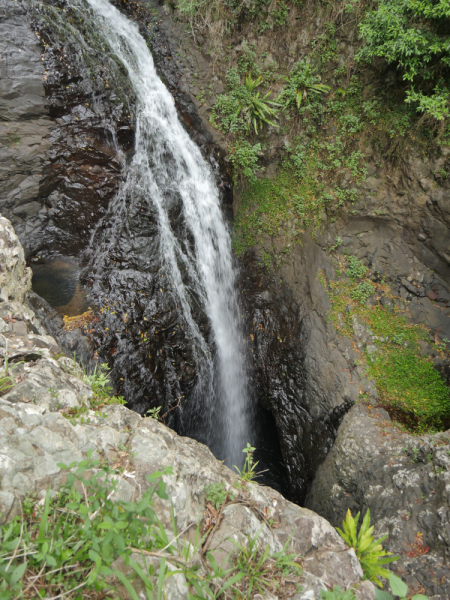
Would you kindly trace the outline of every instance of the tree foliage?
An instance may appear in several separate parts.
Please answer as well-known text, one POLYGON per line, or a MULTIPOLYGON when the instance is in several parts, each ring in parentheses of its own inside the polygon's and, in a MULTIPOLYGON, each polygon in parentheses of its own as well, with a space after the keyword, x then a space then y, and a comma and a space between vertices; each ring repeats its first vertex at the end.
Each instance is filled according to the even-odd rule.
POLYGON ((391 64, 395 64, 401 71, 404 80, 411 83, 406 98, 406 102, 416 104, 417 110, 441 121, 449 116, 450 91, 447 85, 450 61, 450 3, 446 0, 379 0, 377 9, 368 13, 360 26, 360 35, 365 43, 358 55, 358 59, 369 61, 376 57, 382 58, 391 64))

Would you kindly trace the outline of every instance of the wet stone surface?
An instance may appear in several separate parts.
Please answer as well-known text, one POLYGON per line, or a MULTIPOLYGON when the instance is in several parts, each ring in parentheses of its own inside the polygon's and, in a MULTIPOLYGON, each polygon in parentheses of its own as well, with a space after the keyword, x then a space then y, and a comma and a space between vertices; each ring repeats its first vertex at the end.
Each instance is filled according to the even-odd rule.
POLYGON ((294 300, 288 288, 279 281, 269 276, 256 257, 248 254, 242 263, 240 285, 245 324, 246 343, 250 365, 251 388, 254 392, 256 401, 273 414, 277 429, 289 484, 289 497, 301 504, 319 466, 323 462, 334 441, 340 421, 351 405, 350 400, 330 411, 326 404, 313 405, 306 392, 307 374, 305 344, 308 334, 308 319, 294 300))
POLYGON ((117 190, 123 163, 132 147, 134 137, 132 99, 124 81, 114 60, 101 49, 95 47, 95 38, 89 30, 83 32, 89 39, 89 45, 80 48, 80 39, 71 35, 70 26, 77 17, 65 2, 36 3, 32 1, 21 4, 8 0, 2 0, 1 38, 4 43, 6 60, 2 62, 2 97, 0 112, 3 123, 0 130, 0 137, 6 143, 0 155, 0 210, 11 219, 24 246, 27 257, 42 251, 77 255, 87 244, 93 228, 117 190))

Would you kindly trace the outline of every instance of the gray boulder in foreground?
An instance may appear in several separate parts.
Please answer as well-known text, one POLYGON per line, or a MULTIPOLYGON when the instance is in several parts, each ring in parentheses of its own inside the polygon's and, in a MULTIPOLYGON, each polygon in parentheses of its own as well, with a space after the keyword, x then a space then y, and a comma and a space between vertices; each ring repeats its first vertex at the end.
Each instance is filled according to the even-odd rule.
MULTIPOLYGON (((164 476, 170 501, 156 500, 156 510, 166 530, 171 530, 170 499, 173 503, 178 532, 186 530, 186 539, 193 543, 197 522, 204 520, 206 485, 223 481, 227 489, 238 483, 236 474, 215 459, 207 447, 191 439, 181 437, 154 419, 144 418, 120 405, 112 405, 102 409, 103 417, 90 413, 91 423, 73 425, 59 412, 41 412, 41 407, 24 403, 11 403, 0 398, 0 508, 2 522, 19 513, 19 500, 32 491, 43 499, 49 484, 55 491, 65 475, 56 464, 82 460, 90 448, 94 457, 105 457, 111 464, 125 466, 125 473, 119 489, 125 499, 138 498, 148 486, 145 476, 169 465, 173 467, 173 475, 164 476)), ((362 571, 353 549, 349 549, 331 525, 312 511, 292 504, 272 489, 248 482, 244 488, 235 489, 235 502, 228 505, 208 547, 220 564, 233 548, 232 540, 246 543, 248 534, 254 536, 262 526, 258 541, 263 549, 268 543, 272 552, 280 551, 291 536, 286 550, 302 557, 303 573, 302 592, 291 597, 297 599, 312 600, 320 597, 321 587, 340 585, 343 589, 356 585, 359 599, 373 599, 373 585, 366 581, 361 582, 362 571), (264 522, 263 514, 274 521, 271 528, 264 522)), ((188 598, 185 594, 171 597, 188 598)))

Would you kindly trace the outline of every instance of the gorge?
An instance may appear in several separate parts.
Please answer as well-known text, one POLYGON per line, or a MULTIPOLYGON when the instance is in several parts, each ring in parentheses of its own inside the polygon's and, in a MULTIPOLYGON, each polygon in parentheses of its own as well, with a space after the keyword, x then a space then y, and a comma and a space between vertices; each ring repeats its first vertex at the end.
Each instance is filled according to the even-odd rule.
MULTIPOLYGON (((34 271, 34 290, 39 293, 39 273, 56 273, 57 263, 74 265, 74 315, 93 309, 94 319, 80 329, 66 331, 61 316, 31 292, 26 302, 68 356, 75 354, 85 365, 108 361, 113 387, 140 416, 157 408, 167 427, 207 445, 218 459, 242 468, 245 444, 257 447, 255 456, 268 471, 263 482, 340 526, 348 507, 354 512, 370 507, 377 532, 391 534, 385 547, 402 556, 395 568, 413 589, 438 599, 449 597, 447 555, 450 542, 448 495, 448 420, 439 429, 418 431, 418 438, 392 425, 399 415, 386 409, 384 388, 364 364, 392 342, 362 310, 364 305, 405 314, 413 326, 423 324, 433 334, 416 342, 444 379, 448 380, 449 299, 447 146, 424 151, 418 140, 403 142, 398 130, 389 140, 373 116, 367 133, 344 112, 345 126, 315 116, 322 140, 334 140, 341 126, 348 136, 342 146, 324 146, 325 166, 338 161, 337 152, 353 166, 312 176, 334 190, 351 190, 356 178, 359 196, 342 211, 339 204, 303 205, 283 178, 285 162, 297 152, 288 129, 301 136, 301 126, 288 120, 248 139, 253 148, 262 140, 258 158, 260 184, 263 198, 274 201, 265 218, 263 201, 238 173, 240 140, 221 130, 217 99, 228 93, 229 69, 260 70, 276 98, 285 83, 271 75, 310 54, 331 20, 340 33, 321 39, 334 69, 321 71, 333 97, 352 98, 356 32, 347 13, 292 3, 284 23, 270 2, 258 15, 244 16, 229 33, 214 33, 185 16, 178 4, 119 2, 17 2, 2 0, 1 160, 0 212, 11 221, 34 271), (365 278, 350 278, 353 257, 370 273, 369 294, 359 305, 354 290, 365 278), (275 214, 286 198, 297 206, 294 213, 275 214), (418 533, 425 536, 421 554, 416 547, 418 533), (231 225, 236 224, 231 248, 231 225)), ((369 104, 371 79, 375 79, 379 96, 399 85, 392 70, 363 73, 358 94, 369 104)), ((64 299, 51 302, 65 315, 68 280, 64 274, 58 285, 64 299)), ((303 198, 326 193, 297 184, 303 198)), ((295 156, 310 168, 307 148, 295 156)), ((408 343, 399 325, 397 346, 408 343)))

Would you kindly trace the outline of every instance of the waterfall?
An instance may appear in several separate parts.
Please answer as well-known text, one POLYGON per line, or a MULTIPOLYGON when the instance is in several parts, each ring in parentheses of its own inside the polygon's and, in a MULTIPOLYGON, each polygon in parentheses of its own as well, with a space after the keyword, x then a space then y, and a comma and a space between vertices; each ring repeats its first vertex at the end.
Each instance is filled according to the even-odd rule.
MULTIPOLYGON (((230 235, 220 208, 218 190, 210 167, 179 121, 173 98, 157 75, 152 56, 137 27, 106 0, 87 0, 92 10, 97 32, 127 72, 136 100, 136 134, 134 155, 126 170, 126 176, 119 193, 113 202, 108 218, 116 230, 127 227, 127 212, 130 202, 150 203, 156 213, 159 238, 160 264, 181 309, 186 335, 195 348, 199 366, 198 382, 190 400, 197 405, 183 412, 182 433, 191 434, 199 427, 203 428, 202 436, 216 454, 230 465, 242 465, 243 458, 242 449, 251 438, 250 423, 251 410, 246 381, 245 354, 235 282, 230 235), (210 324, 213 340, 207 340, 192 315, 194 302, 200 302, 210 324), (170 214, 175 198, 181 205, 186 230, 181 238, 171 227, 170 214)), ((118 239, 112 236, 103 243, 102 255, 112 250, 118 239)), ((102 257, 98 251, 97 263, 101 263, 102 257)))

